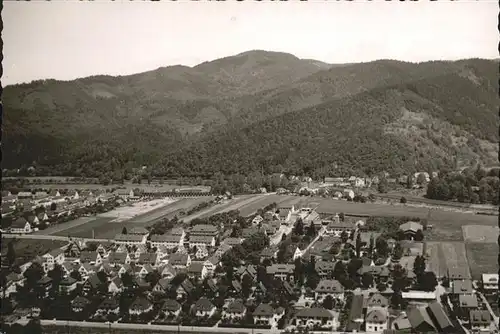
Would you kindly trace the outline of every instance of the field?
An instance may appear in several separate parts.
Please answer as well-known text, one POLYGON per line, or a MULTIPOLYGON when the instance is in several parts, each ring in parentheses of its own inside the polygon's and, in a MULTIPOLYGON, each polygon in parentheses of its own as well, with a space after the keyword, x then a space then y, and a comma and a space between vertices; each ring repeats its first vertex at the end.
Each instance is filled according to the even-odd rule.
POLYGON ((437 276, 444 276, 446 273, 448 268, 468 268, 469 266, 465 243, 461 242, 427 242, 427 248, 426 252, 428 256, 427 265, 428 263, 428 269, 435 272, 437 276))
POLYGON ((68 243, 65 241, 49 240, 15 239, 2 239, 1 246, 1 253, 3 258, 6 255, 9 243, 14 241, 14 249, 16 257, 16 264, 21 265, 25 263, 30 261, 38 255, 42 255, 50 251, 62 247, 68 243))
POLYGON ((499 250, 498 248, 498 244, 494 243, 469 243, 465 245, 467 251, 467 255, 468 261, 472 275, 473 279, 479 279, 482 273, 498 273, 498 261, 497 259, 499 250))
POLYGON ((474 225, 466 225, 462 227, 463 231, 464 241, 472 243, 496 243, 499 234, 499 230, 498 226, 474 225))

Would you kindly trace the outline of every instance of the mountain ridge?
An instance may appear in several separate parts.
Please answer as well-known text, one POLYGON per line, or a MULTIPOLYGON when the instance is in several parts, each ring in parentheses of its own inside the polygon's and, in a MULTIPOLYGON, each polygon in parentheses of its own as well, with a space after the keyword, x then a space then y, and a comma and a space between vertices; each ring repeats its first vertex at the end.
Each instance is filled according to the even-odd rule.
MULTIPOLYGON (((304 122, 313 128, 340 129, 318 116, 328 107, 337 114, 336 106, 344 106, 342 123, 351 124, 353 119, 361 119, 358 111, 349 109, 363 106, 375 96, 384 96, 385 101, 373 100, 380 119, 391 120, 392 125, 380 124, 371 113, 372 123, 365 126, 365 131, 381 148, 392 143, 398 147, 407 161, 416 155, 433 152, 442 165, 454 164, 450 158, 458 149, 463 164, 475 159, 487 161, 493 156, 489 145, 499 138, 495 126, 498 122, 495 109, 498 105, 495 74, 497 62, 478 59, 414 63, 386 60, 355 64, 327 64, 286 54, 256 50, 193 66, 170 66, 128 76, 94 76, 67 82, 49 80, 5 87, 3 96, 6 109, 4 120, 4 168, 16 168, 22 165, 52 166, 52 170, 67 173, 101 175, 106 169, 117 170, 115 177, 124 176, 131 165, 154 164, 161 174, 213 174, 216 167, 207 165, 199 159, 210 159, 209 151, 220 161, 239 152, 260 156, 259 150, 276 157, 260 157, 260 164, 235 165, 225 173, 250 172, 250 166, 272 170, 291 169, 304 174, 304 168, 317 174, 323 169, 329 173, 337 172, 326 167, 334 158, 332 154, 318 153, 323 158, 315 160, 318 166, 303 165, 298 161, 306 155, 300 140, 318 145, 326 150, 331 146, 322 139, 329 132, 319 131, 313 139, 298 133, 291 136, 282 128, 271 125, 281 122, 304 122), (249 149, 223 144, 231 140, 246 141, 234 134, 239 132, 251 137, 257 134, 262 137, 259 127, 270 128, 279 137, 270 139, 281 143, 280 136, 295 144, 290 146, 285 143, 270 152, 256 140, 248 141, 249 149), (432 140, 433 133, 419 118, 436 122, 462 135, 454 136, 442 134, 432 140), (426 152, 416 148, 402 136, 409 133, 418 141, 430 148, 426 152), (161 167, 165 158, 183 161, 184 166, 161 167), (457 141, 473 142, 479 153, 471 151, 457 141), (320 122, 316 124, 300 118, 301 113, 320 122), (219 149, 224 155, 212 152, 205 142, 219 149), (417 128, 422 127, 420 132, 407 129, 408 123, 417 128), (102 161, 114 156, 114 166, 102 161), (187 162, 183 155, 199 157, 187 162), (283 151, 296 150, 290 155, 283 151)), ((382 160, 366 168, 374 171, 396 164, 387 157, 382 160)), ((295 124, 295 130, 314 132, 295 124)), ((345 164, 354 163, 343 152, 345 164)), ((422 168, 432 163, 419 163, 422 168)), ((371 148, 366 137, 363 143, 371 148)))

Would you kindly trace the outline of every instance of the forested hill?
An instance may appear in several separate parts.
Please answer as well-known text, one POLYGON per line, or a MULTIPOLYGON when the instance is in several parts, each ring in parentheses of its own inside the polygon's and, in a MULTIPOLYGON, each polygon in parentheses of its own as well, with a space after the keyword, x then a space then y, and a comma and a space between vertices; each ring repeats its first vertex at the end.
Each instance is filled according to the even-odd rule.
POLYGON ((453 62, 432 62, 417 64, 394 61, 379 61, 361 64, 331 65, 311 60, 302 60, 288 54, 260 51, 252 51, 192 67, 175 66, 124 77, 99 76, 64 82, 49 80, 6 87, 3 94, 5 110, 3 121, 3 168, 36 166, 39 173, 94 176, 118 179, 126 176, 132 168, 145 164, 154 166, 153 174, 162 175, 210 175, 218 170, 228 174, 246 174, 263 168, 266 172, 289 171, 294 173, 333 174, 361 171, 369 173, 384 170, 397 172, 410 169, 462 165, 478 160, 488 165, 495 157, 498 138, 497 62, 475 59, 453 62))

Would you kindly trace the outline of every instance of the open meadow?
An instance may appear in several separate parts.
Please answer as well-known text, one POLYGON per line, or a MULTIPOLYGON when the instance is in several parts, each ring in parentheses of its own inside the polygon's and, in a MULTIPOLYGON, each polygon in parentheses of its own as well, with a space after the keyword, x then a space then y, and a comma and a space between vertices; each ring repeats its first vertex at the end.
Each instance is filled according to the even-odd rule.
POLYGON ((21 265, 30 261, 37 256, 40 255, 40 256, 54 249, 59 248, 69 243, 67 241, 53 240, 16 239, 6 239, 2 238, 1 243, 1 254, 3 259, 7 252, 9 243, 13 242, 14 246, 14 250, 16 257, 15 265, 21 265))
POLYGON ((427 242, 426 251, 428 257, 427 260, 428 269, 435 272, 437 276, 442 277, 446 274, 449 268, 469 268, 469 264, 465 244, 464 242, 427 242))
POLYGON ((496 243, 498 238, 499 232, 499 226, 479 225, 466 225, 462 227, 463 231, 463 234, 465 242, 476 243, 496 243))
POLYGON ((496 243, 468 243, 465 245, 467 252, 468 264, 469 264, 473 279, 480 279, 482 273, 498 273, 498 261, 497 259, 499 251, 498 244, 496 243))

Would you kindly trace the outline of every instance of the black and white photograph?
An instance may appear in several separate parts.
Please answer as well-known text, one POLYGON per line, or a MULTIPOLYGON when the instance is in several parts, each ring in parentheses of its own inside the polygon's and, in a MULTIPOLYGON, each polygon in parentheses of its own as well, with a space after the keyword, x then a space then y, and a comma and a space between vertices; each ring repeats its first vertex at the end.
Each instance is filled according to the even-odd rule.
POLYGON ((8 0, 2 2, 1 203, 0 334, 336 334, 499 333, 499 201, 500 179, 499 140, 499 3, 493 0, 467 1, 248 1, 8 0))

